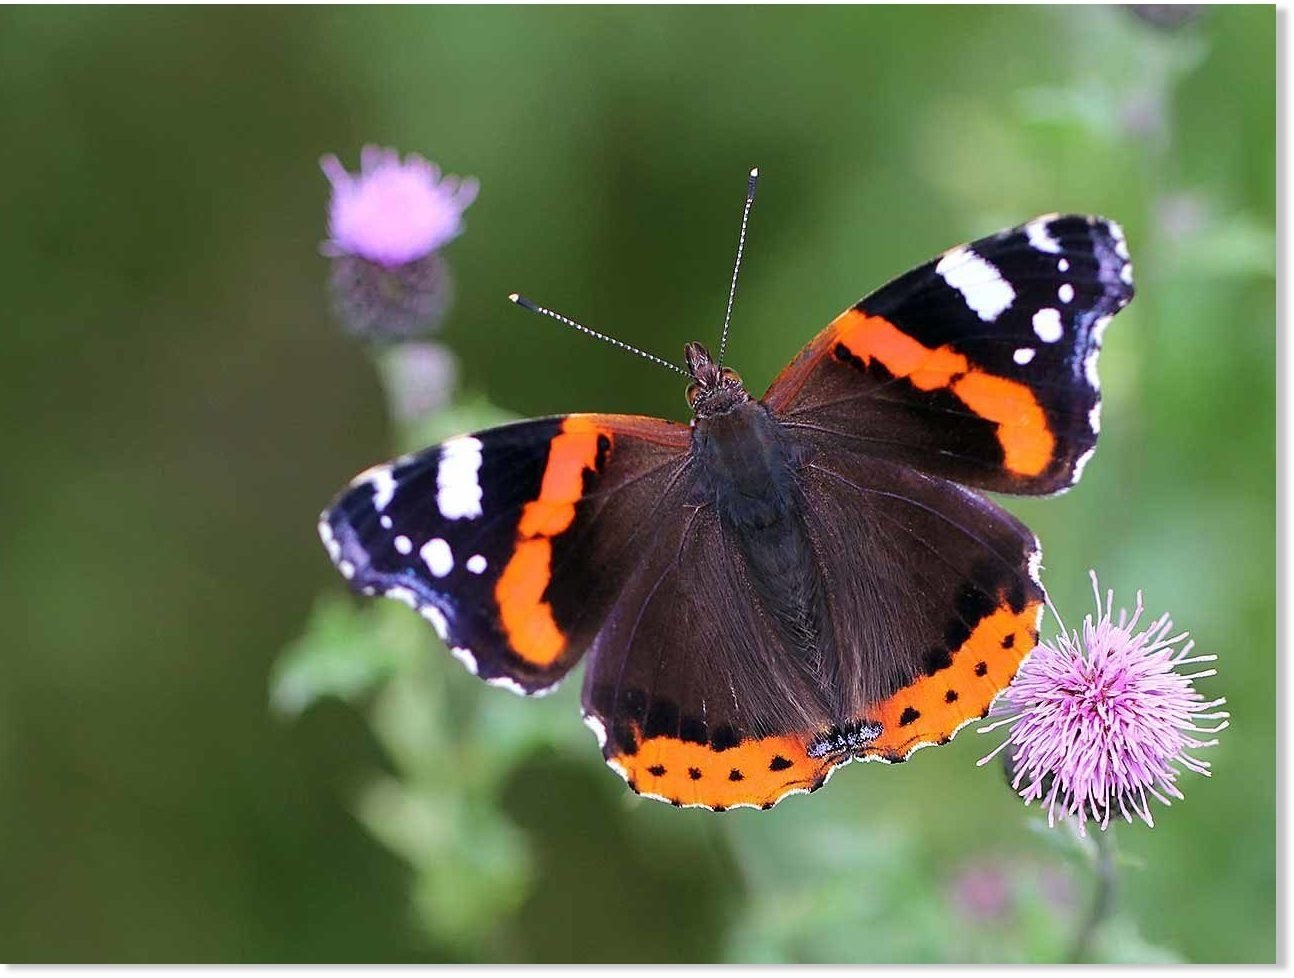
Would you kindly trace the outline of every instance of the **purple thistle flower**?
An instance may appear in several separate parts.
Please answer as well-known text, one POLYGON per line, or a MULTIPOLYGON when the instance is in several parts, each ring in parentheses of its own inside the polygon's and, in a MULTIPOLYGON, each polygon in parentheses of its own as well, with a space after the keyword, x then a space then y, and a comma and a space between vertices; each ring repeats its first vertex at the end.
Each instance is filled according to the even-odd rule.
POLYGON ((323 247, 328 256, 354 255, 389 268, 422 259, 459 235, 463 231, 462 214, 476 197, 480 186, 474 178, 442 177, 438 167, 416 154, 409 154, 402 163, 398 151, 369 145, 361 151, 361 170, 358 176, 346 171, 335 155, 324 155, 319 164, 333 187, 328 223, 330 238, 323 247))
POLYGON ((351 333, 368 339, 405 340, 431 332, 439 323, 451 300, 452 285, 448 270, 437 250, 463 232, 462 212, 474 201, 479 188, 476 179, 441 176, 439 168, 414 153, 401 160, 397 151, 369 145, 362 150, 360 174, 349 173, 333 155, 324 156, 319 163, 333 186, 328 218, 329 238, 320 249, 333 260, 330 283, 336 315, 351 333))
POLYGON ((1116 811, 1131 823, 1134 815, 1153 827, 1150 799, 1166 804, 1183 797, 1175 782, 1182 768, 1209 776, 1210 764, 1186 753, 1216 745, 1217 739, 1199 740, 1194 734, 1214 735, 1228 725, 1229 713, 1218 711, 1226 699, 1205 700, 1192 683, 1217 673, 1211 668, 1184 675, 1177 668, 1216 659, 1216 655, 1191 655, 1194 644, 1185 632, 1172 636, 1172 621, 1166 613, 1140 631, 1136 630, 1144 609, 1140 591, 1132 618, 1123 609, 1113 621, 1113 591, 1108 591, 1103 605, 1095 574, 1091 573, 1098 615, 1086 617, 1081 635, 1063 630, 1053 644, 1039 643, 993 711, 1001 717, 980 732, 1009 727, 1007 739, 978 763, 984 764, 1010 746, 1008 767, 1011 785, 1029 805, 1035 798, 1046 807, 1050 826, 1060 817, 1074 817, 1083 835, 1089 819, 1104 831, 1116 811))

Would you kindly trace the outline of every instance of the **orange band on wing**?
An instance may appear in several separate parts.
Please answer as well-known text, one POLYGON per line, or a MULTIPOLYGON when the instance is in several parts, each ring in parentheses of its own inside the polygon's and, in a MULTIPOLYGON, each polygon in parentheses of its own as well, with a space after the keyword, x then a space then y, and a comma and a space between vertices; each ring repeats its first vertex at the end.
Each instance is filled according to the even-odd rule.
POLYGON ((1019 476, 1035 476, 1043 472, 1051 460, 1056 441, 1041 407, 1029 386, 973 368, 967 358, 946 346, 930 349, 882 317, 869 316, 855 308, 842 313, 833 323, 836 341, 865 363, 878 361, 892 376, 906 378, 921 391, 947 388, 978 416, 995 424, 1006 468, 1019 476))
POLYGON ((494 589, 504 631, 513 651, 524 660, 542 668, 553 664, 566 649, 566 638, 554 619, 552 607, 543 597, 551 581, 552 539, 569 529, 575 517, 576 505, 583 494, 584 473, 597 469, 599 439, 611 435, 586 417, 570 416, 563 421, 561 431, 553 438, 538 497, 524 506, 518 526, 516 546, 494 589))
POLYGON ((721 752, 705 745, 659 735, 642 741, 633 755, 615 755, 607 759, 639 793, 657 796, 679 805, 701 805, 718 810, 741 805, 767 808, 791 792, 812 790, 819 786, 832 763, 806 755, 805 740, 791 735, 745 740, 721 752))
POLYGON ((551 578, 552 545, 547 537, 520 541, 496 584, 495 595, 504 629, 513 650, 526 660, 538 666, 550 666, 564 652, 565 640, 553 617, 551 606, 542 598, 551 578))
POLYGON ((877 360, 894 376, 907 378, 920 389, 929 390, 949 386, 956 377, 966 374, 971 368, 966 358, 945 347, 932 350, 881 317, 870 317, 855 309, 850 309, 840 315, 832 324, 838 331, 836 340, 865 362, 877 360))
POLYGON ((587 419, 574 416, 563 421, 562 432, 553 439, 538 498, 525 506, 518 529, 518 537, 526 538, 538 536, 553 537, 565 531, 574 519, 576 502, 582 497, 584 471, 595 469, 598 449, 599 428, 587 419))
POLYGON ((1051 461, 1055 440, 1047 424, 1046 416, 1031 391, 1023 384, 974 370, 955 380, 952 386, 952 392, 978 415, 996 423, 998 427, 997 437, 1004 451, 1004 463, 1009 470, 1022 475, 1031 476, 1041 474, 1051 461))
POLYGON ((924 676, 874 707, 868 718, 882 725, 882 734, 865 748, 865 753, 898 759, 907 755, 918 745, 946 742, 964 722, 983 716, 996 696, 1013 680, 1021 661, 1036 646, 1039 602, 1034 600, 1017 613, 1004 605, 982 619, 952 656, 950 665, 930 676, 924 676))

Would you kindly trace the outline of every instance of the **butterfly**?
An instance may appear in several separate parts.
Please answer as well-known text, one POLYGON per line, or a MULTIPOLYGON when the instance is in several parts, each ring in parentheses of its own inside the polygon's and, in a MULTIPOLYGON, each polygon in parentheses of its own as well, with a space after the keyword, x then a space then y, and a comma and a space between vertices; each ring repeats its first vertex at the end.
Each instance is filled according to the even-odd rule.
MULTIPOLYGON (((1024 524, 982 494, 1056 495, 1075 485, 1095 447, 1101 420, 1097 358, 1109 319, 1133 298, 1132 266, 1120 225, 1095 216, 1049 215, 956 248, 897 278, 841 313, 784 368, 761 398, 752 398, 738 375, 696 342, 685 347, 690 423, 627 415, 575 414, 522 421, 459 437, 363 471, 340 493, 318 523, 323 544, 352 590, 405 602, 428 621, 456 658, 484 681, 527 696, 548 693, 583 659, 582 710, 607 762, 637 793, 681 806, 769 808, 788 794, 813 791, 839 766, 855 759, 899 762, 984 715, 1036 644, 1044 600, 1038 540, 1024 524)), ((752 170, 738 251, 739 262, 756 181, 752 170)))

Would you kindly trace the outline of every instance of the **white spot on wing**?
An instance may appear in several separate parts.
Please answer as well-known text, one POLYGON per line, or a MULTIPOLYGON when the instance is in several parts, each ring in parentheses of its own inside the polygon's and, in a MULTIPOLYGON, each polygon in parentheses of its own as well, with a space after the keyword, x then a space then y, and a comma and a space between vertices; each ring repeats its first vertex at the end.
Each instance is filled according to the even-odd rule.
POLYGON ((1050 234, 1047 227, 1047 221, 1040 219, 1027 224, 1025 228, 1029 243, 1035 250, 1054 254, 1060 252, 1060 245, 1050 234))
POLYGON ((384 597, 401 602, 405 604, 412 609, 419 610, 419 603, 416 594, 407 588, 397 586, 389 589, 384 592, 384 597))
POLYGON ((479 554, 475 554, 466 561, 466 568, 470 573, 479 575, 485 571, 487 567, 487 562, 485 557, 479 554))
POLYGON ((394 544, 395 548, 400 554, 405 555, 410 554, 413 548, 411 540, 405 535, 401 534, 394 537, 394 544))
POLYGON ((1058 292, 1060 300, 1064 303, 1068 303, 1072 301, 1075 293, 1072 285, 1068 283, 1060 285, 1058 292))
POLYGON ((341 549, 332 532, 327 513, 321 516, 318 526, 318 532, 322 542, 332 561, 336 564, 340 557, 341 549))
POLYGON ((1095 446, 1092 446, 1077 459, 1075 465, 1071 485, 1076 484, 1080 481, 1085 467, 1095 451, 1095 446))
POLYGON ((506 676, 498 676, 486 680, 489 685, 509 690, 517 695, 526 696, 527 692, 522 686, 510 677, 506 676))
POLYGON ((472 675, 478 675, 478 666, 475 658, 471 650, 461 647, 455 647, 450 650, 454 658, 461 662, 472 675))
POLYGON ((599 718, 591 714, 584 714, 583 721, 586 727, 593 732, 597 739, 599 748, 605 748, 607 741, 607 734, 605 726, 599 718))
POLYGON ((475 518, 481 515, 482 490, 479 484, 478 475, 482 462, 481 441, 469 435, 446 441, 442 446, 437 478, 437 504, 442 516, 447 519, 475 518))
POLYGON ((1120 278, 1126 285, 1133 285, 1133 268, 1131 262, 1126 262, 1122 267, 1120 271, 1120 278))
POLYGON ((337 566, 341 574, 348 580, 352 578, 356 571, 355 565, 350 560, 342 560, 338 561, 337 566))
POLYGON ((1103 342, 1103 336, 1111 321, 1112 316, 1104 316, 1099 318, 1093 323, 1092 336, 1093 343, 1099 348, 1103 342))
POLYGON ((1126 261, 1130 256, 1126 242, 1126 237, 1121 225, 1113 221, 1107 221, 1108 228, 1111 235, 1115 242, 1114 252, 1126 261))
POLYGON ((389 515, 383 514, 380 518, 380 524, 383 528, 389 530, 394 526, 391 518, 389 515))
POLYGON ((1042 566, 1042 560, 1043 556, 1040 542, 1035 535, 1033 545, 1033 549, 1028 558, 1028 562, 1027 566, 1030 579, 1041 587, 1042 585, 1040 574, 1042 566))
POLYGON ((997 268, 965 246, 948 251, 937 264, 935 270, 949 286, 960 292, 966 302, 982 321, 992 322, 1011 305, 1015 298, 1015 291, 1002 277, 997 268))
POLYGON ((1070 267, 1069 261, 1064 258, 1060 258, 1057 264, 1058 270, 1063 273, 1068 271, 1070 267))
POLYGON ((448 623, 443 613, 435 605, 426 604, 418 609, 421 616, 431 623, 442 641, 448 641, 448 623))
POLYGON ((1097 367, 1097 362, 1099 353, 1099 349, 1094 347, 1085 360, 1084 364, 1085 376, 1090 386, 1096 391, 1100 391, 1100 382, 1097 367))
POLYGON ((446 576, 453 570, 454 564, 452 552, 447 542, 443 539, 437 537, 430 540, 420 549, 419 553, 429 570, 435 577, 442 578, 446 576))
POLYGON ((1084 363, 1085 375, 1090 385, 1096 390, 1100 391, 1100 383, 1097 368, 1098 356, 1103 343, 1103 336, 1111 321, 1112 316, 1099 317, 1093 324, 1091 335, 1091 349, 1084 363))
POLYGON ((1020 348, 1015 350, 1013 356, 1014 362, 1019 365, 1026 365, 1034 359, 1036 351, 1032 348, 1020 348))
POLYGON ((396 483, 390 464, 381 464, 369 468, 353 479, 351 485, 356 486, 368 483, 373 487, 373 505, 376 511, 381 513, 390 502, 393 497, 396 487, 396 483))
POLYGON ((1054 343, 1061 339, 1063 332, 1059 311, 1053 308, 1044 308, 1036 312, 1032 318, 1033 329, 1036 334, 1043 342, 1054 343))

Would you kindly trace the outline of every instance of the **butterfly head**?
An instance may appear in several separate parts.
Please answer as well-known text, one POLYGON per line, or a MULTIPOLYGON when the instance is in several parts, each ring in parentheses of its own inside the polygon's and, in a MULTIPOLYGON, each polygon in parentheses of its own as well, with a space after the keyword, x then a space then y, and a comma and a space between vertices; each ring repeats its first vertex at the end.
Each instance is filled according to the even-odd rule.
POLYGON ((687 400, 696 417, 703 418, 723 414, 750 400, 739 375, 729 368, 723 367, 714 362, 706 348, 701 343, 693 342, 686 345, 685 354, 689 374, 693 380, 687 390, 687 400))

